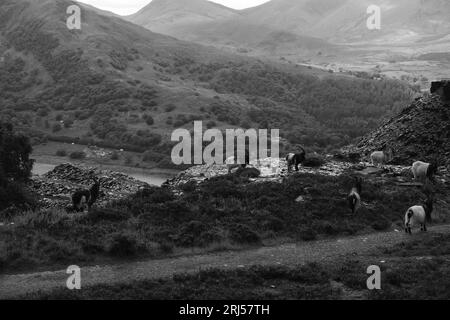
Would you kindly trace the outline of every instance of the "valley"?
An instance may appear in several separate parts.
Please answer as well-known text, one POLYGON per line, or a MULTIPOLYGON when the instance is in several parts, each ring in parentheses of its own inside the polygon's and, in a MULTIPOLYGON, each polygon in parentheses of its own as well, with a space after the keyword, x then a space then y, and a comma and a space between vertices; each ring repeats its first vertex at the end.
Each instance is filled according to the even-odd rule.
POLYGON ((430 82, 447 77, 450 64, 450 4, 445 0, 273 0, 252 8, 236 10, 205 0, 153 0, 134 15, 122 16, 69 0, 0 0, 0 299, 439 299, 448 299, 449 250, 450 170, 450 82, 430 82), (67 265, 81 266, 86 290, 69 292, 65 286, 67 265), (242 155, 259 151, 260 159, 252 159, 235 168, 226 163, 224 139, 242 155), (367 265, 381 266, 383 291, 367 291, 367 265), (271 139, 249 139, 237 147, 224 133, 248 130, 265 134, 271 139), (378 5, 381 9, 381 30, 367 30, 367 5, 378 5), (78 4, 81 10, 80 29, 68 29, 66 8, 78 4), (412 214, 419 222, 412 235, 403 232, 412 214), (411 166, 420 159, 422 181, 411 166), (379 155, 379 163, 371 163, 372 154, 379 155))

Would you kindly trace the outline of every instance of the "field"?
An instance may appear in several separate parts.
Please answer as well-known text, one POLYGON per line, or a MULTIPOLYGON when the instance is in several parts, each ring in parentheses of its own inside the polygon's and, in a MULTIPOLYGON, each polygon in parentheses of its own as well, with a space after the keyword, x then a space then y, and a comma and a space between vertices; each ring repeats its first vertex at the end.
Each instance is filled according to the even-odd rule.
MULTIPOLYGON (((154 187, 137 193, 124 200, 116 201, 103 208, 96 208, 88 214, 68 215, 62 210, 55 209, 24 212, 5 221, 15 223, 0 229, 0 268, 5 272, 61 267, 75 260, 86 265, 106 262, 145 258, 159 258, 173 256, 195 248, 196 252, 206 252, 264 246, 278 243, 304 241, 377 232, 387 230, 402 229, 404 211, 423 196, 420 189, 402 187, 389 180, 369 180, 365 183, 364 192, 365 205, 357 215, 351 215, 345 197, 352 184, 350 176, 329 177, 311 174, 296 174, 288 177, 282 183, 276 182, 251 183, 249 179, 232 174, 211 179, 199 185, 188 183, 182 186, 183 195, 176 197, 170 189, 154 187), (295 201, 301 195, 304 201, 295 201)), ((435 209, 435 224, 448 222, 446 195, 437 189, 441 201, 435 209)))

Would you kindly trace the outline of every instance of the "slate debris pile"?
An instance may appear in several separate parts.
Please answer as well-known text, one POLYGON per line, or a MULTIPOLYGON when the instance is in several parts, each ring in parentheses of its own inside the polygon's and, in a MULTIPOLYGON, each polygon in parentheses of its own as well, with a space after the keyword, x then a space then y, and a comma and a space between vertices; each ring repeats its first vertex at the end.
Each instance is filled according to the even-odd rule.
MULTIPOLYGON (((199 183, 211 178, 228 174, 228 169, 227 165, 204 165, 200 166, 194 166, 182 172, 172 179, 168 180, 164 185, 173 188, 177 188, 186 183, 194 181, 194 182, 199 183)), ((279 158, 266 158, 259 161, 252 161, 248 168, 256 168, 260 173, 259 177, 250 179, 250 181, 255 182, 276 181, 281 182, 288 174, 287 165, 285 159, 279 158)), ((314 168, 299 166, 299 172, 302 173, 321 174, 331 176, 337 176, 346 172, 354 166, 354 164, 345 162, 336 161, 329 159, 324 165, 318 168, 314 168)), ((233 174, 239 174, 239 171, 234 171, 237 169, 233 170, 233 174)), ((291 174, 295 174, 294 170, 291 174)))
POLYGON ((358 143, 342 150, 345 154, 355 153, 359 153, 362 158, 368 158, 371 152, 378 150, 382 150, 386 147, 392 147, 395 153, 392 164, 410 165, 415 161, 419 160, 424 161, 432 161, 436 158, 444 171, 450 164, 450 104, 443 101, 439 96, 434 95, 418 98, 411 105, 407 107, 398 115, 383 124, 376 130, 360 139, 358 143))
POLYGON ((99 179, 101 186, 101 194, 97 204, 101 206, 110 201, 123 198, 138 191, 143 188, 149 187, 149 185, 124 174, 112 171, 86 167, 75 166, 71 164, 63 164, 58 166, 43 176, 33 178, 29 187, 43 197, 41 204, 45 207, 65 207, 70 204, 71 196, 76 190, 83 189, 88 189, 92 186, 93 182, 92 178, 95 177, 99 179))

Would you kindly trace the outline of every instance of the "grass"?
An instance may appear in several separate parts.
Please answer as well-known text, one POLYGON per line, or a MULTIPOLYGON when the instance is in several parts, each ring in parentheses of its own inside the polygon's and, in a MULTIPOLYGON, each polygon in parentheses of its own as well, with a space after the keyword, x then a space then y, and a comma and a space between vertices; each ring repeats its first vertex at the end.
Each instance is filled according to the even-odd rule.
POLYGON ((278 239, 290 241, 308 241, 323 238, 386 230, 392 227, 402 228, 403 211, 422 197, 419 190, 401 188, 390 182, 365 182, 363 196, 367 205, 355 215, 350 214, 345 198, 352 184, 350 176, 328 177, 309 174, 296 174, 281 182, 249 183, 248 179, 230 175, 211 179, 197 186, 190 186, 182 196, 176 198, 169 189, 155 187, 144 190, 124 200, 113 202, 105 208, 98 208, 85 215, 69 215, 59 210, 27 212, 13 218, 14 225, 0 228, 0 243, 4 244, 0 254, 0 270, 4 271, 56 266, 76 260, 86 264, 95 263, 103 259, 115 259, 126 260, 140 258, 163 257, 186 249, 237 248, 260 246, 278 239), (304 203, 295 201, 300 194, 305 198, 304 203))
POLYGON ((429 235, 422 239, 414 241, 407 245, 416 249, 405 254, 403 245, 397 245, 388 249, 379 249, 367 257, 355 258, 348 258, 330 263, 311 263, 301 266, 292 267, 278 266, 257 266, 227 271, 216 269, 205 270, 194 274, 175 275, 171 279, 139 281, 125 284, 99 285, 76 291, 59 289, 49 293, 35 293, 20 298, 31 299, 140 299, 163 300, 169 299, 182 300, 210 299, 217 300, 238 300, 242 299, 259 300, 276 299, 280 300, 293 299, 415 299, 450 299, 450 277, 447 276, 450 271, 450 262, 449 251, 450 235, 429 235), (369 291, 366 286, 367 274, 367 267, 373 264, 381 266, 381 290, 369 291), (429 254, 435 246, 443 246, 442 251, 429 254), (387 263, 379 265, 381 258, 385 259, 387 263), (428 259, 418 260, 429 255, 428 259))

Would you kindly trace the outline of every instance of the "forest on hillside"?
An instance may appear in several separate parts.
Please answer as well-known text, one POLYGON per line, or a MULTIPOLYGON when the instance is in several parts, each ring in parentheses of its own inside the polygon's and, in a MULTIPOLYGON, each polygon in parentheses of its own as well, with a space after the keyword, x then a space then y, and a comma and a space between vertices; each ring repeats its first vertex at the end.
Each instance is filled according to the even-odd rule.
MULTIPOLYGON (((203 120, 208 127, 231 128, 277 128, 289 144, 282 147, 289 149, 292 145, 301 144, 313 150, 329 152, 344 145, 376 128, 383 120, 399 111, 411 101, 418 90, 400 81, 388 80, 369 80, 331 75, 321 78, 306 73, 294 66, 289 69, 284 66, 258 60, 203 62, 176 52, 169 57, 160 56, 151 62, 155 71, 167 78, 217 92, 212 103, 205 103, 206 99, 197 93, 196 97, 202 107, 184 112, 179 111, 184 102, 184 96, 174 103, 168 104, 160 98, 163 86, 149 85, 126 75, 131 61, 144 64, 146 60, 139 51, 133 48, 120 51, 109 52, 107 56, 91 61, 83 48, 71 49, 64 47, 55 35, 43 31, 34 23, 22 25, 3 35, 7 41, 0 48, 0 116, 2 120, 11 123, 31 137, 34 144, 50 140, 119 148, 141 152, 153 151, 158 159, 169 156, 172 144, 169 140, 170 133, 177 127, 191 128, 194 120, 203 120), (76 137, 61 134, 62 130, 73 127, 83 128, 84 132, 76 137), (122 74, 116 79, 106 75, 105 63, 122 74), (153 118, 163 115, 163 131, 155 129, 153 118), (238 96, 248 101, 246 106, 230 102, 229 97, 238 96), (25 57, 31 55, 41 64, 36 66, 25 57)), ((168 161, 164 158, 160 165, 167 165, 168 161)))

